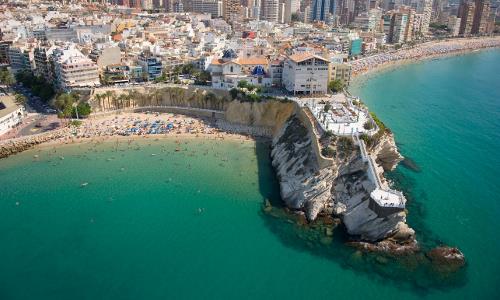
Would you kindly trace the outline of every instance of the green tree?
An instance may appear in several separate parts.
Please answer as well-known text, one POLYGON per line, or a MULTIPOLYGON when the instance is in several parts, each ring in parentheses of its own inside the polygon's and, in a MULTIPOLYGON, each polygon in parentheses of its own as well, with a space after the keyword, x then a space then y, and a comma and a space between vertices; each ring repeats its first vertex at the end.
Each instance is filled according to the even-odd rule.
POLYGON ((335 79, 337 80, 330 81, 328 84, 328 89, 334 93, 341 92, 344 86, 343 82, 339 79, 335 79))
POLYGON ((76 114, 76 110, 78 110, 78 115, 80 117, 87 117, 91 112, 91 106, 86 102, 80 102, 79 104, 78 102, 77 108, 73 107, 72 116, 75 117, 77 116, 76 114))
POLYGON ((248 86, 248 82, 245 80, 241 80, 242 81, 239 81, 237 86, 239 87, 237 88, 247 88, 248 86))
POLYGON ((15 83, 15 80, 12 74, 8 69, 4 68, 3 68, 1 69, 0 70, 0 82, 3 84, 7 85, 11 85, 15 83))
POLYGON ((73 97, 68 93, 63 93, 59 95, 55 98, 54 105, 58 110, 59 112, 59 116, 63 118, 68 118, 72 116, 73 112, 73 103, 75 102, 73 97))
POLYGON ((324 107, 324 112, 328 112, 330 110, 331 106, 329 103, 326 103, 324 107))
POLYGON ((239 92, 236 88, 232 88, 229 92, 232 98, 232 100, 236 99, 238 96, 239 92))
POLYGON ((204 70, 195 74, 195 83, 201 85, 207 85, 212 79, 210 73, 210 72, 204 70))
POLYGON ((15 98, 14 100, 16 104, 21 105, 25 105, 27 101, 26 97, 24 95, 20 94, 15 93, 17 94, 15 94, 15 98))
POLYGON ((184 74, 188 75, 193 73, 194 71, 194 65, 192 64, 186 64, 184 65, 183 65, 181 69, 182 73, 183 74, 184 74))

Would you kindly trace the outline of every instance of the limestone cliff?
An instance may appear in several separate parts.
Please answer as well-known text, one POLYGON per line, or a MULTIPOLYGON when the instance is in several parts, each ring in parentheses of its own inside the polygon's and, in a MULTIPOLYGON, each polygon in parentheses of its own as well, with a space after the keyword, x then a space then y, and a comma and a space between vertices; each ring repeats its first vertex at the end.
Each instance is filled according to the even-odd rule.
MULTIPOLYGON (((341 218, 349 234, 359 240, 374 242, 393 236, 400 240, 412 238, 414 234, 413 230, 406 226, 406 215, 405 211, 381 212, 374 208, 370 194, 376 187, 374 182, 368 175, 368 164, 362 158, 358 149, 354 146, 340 155, 339 150, 331 165, 320 167, 317 148, 315 150, 316 137, 305 124, 308 120, 292 115, 275 136, 272 145, 272 162, 279 180, 282 199, 290 208, 301 210, 305 212, 308 220, 314 220, 320 212, 331 213, 341 218)), ((393 142, 392 135, 384 138, 371 150, 371 155, 384 162, 384 167, 392 169, 401 158, 393 142)), ((350 138, 337 138, 330 146, 340 150, 339 145, 350 138)))
POLYGON ((228 103, 225 108, 225 120, 232 123, 237 124, 254 126, 267 127, 272 129, 275 134, 280 129, 281 129, 288 118, 291 116, 295 109, 295 104, 290 102, 269 101, 256 103, 252 102, 242 102, 234 100, 228 103))
POLYGON ((379 142, 375 145, 371 151, 376 159, 376 161, 385 171, 389 171, 394 170, 397 164, 403 160, 403 156, 399 152, 396 145, 393 134, 388 132, 380 138, 379 142))
POLYGON ((314 220, 320 211, 327 211, 332 204, 331 191, 333 179, 333 168, 320 168, 315 153, 312 149, 312 141, 307 129, 296 116, 292 116, 284 125, 274 138, 272 144, 273 149, 271 153, 273 165, 280 183, 280 190, 282 198, 287 205, 291 208, 305 211, 308 220, 314 220))
POLYGON ((370 193, 376 188, 367 175, 367 166, 362 160, 360 156, 355 156, 348 162, 340 167, 337 176, 334 181, 333 195, 335 208, 335 212, 341 217, 346 228, 349 234, 362 240, 375 241, 383 239, 397 232, 399 227, 406 222, 406 215, 404 211, 394 213, 387 215, 379 215, 370 205, 370 193))

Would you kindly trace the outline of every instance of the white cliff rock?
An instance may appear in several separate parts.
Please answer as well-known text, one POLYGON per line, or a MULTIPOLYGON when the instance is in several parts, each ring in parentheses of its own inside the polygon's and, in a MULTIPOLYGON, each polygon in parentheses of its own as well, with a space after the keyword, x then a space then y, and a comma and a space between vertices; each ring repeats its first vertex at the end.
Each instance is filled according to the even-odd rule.
POLYGON ((333 170, 329 168, 320 169, 317 162, 315 155, 311 148, 312 141, 308 134, 307 130, 298 118, 292 117, 287 122, 273 140, 273 149, 271 153, 273 164, 280 182, 280 190, 282 198, 290 208, 304 210, 309 220, 314 220, 321 211, 331 210, 332 202, 331 193, 331 189, 333 181, 333 170))
MULTIPOLYGON (((394 235, 400 240, 414 236, 414 231, 405 224, 406 216, 404 211, 385 212, 381 215, 379 209, 373 206, 370 194, 376 187, 367 174, 367 163, 361 157, 356 148, 341 160, 339 159, 331 166, 320 168, 312 144, 312 138, 307 129, 296 116, 292 116, 275 136, 272 145, 272 162, 280 182, 281 197, 289 208, 305 211, 308 220, 314 220, 319 212, 333 213, 342 219, 349 234, 361 240, 372 242, 379 241, 394 235)), ((391 135, 386 135, 375 147, 370 153, 379 163, 383 163, 384 168, 392 169, 402 158, 398 152, 393 139, 391 135)), ((382 168, 377 172, 383 172, 382 168)))
POLYGON ((380 140, 371 152, 377 163, 380 164, 385 171, 390 171, 395 169, 398 163, 402 161, 404 158, 399 152, 395 143, 394 137, 392 133, 386 133, 382 135, 380 140))
POLYGON ((370 207, 370 194, 375 188, 374 183, 370 181, 367 175, 367 167, 362 161, 361 157, 354 157, 340 167, 338 176, 335 180, 333 194, 335 205, 343 204, 346 208, 340 215, 349 234, 358 237, 362 240, 373 241, 377 241, 388 237, 397 232, 400 227, 399 223, 404 223, 406 215, 403 211, 390 214, 386 216, 381 216, 370 207))

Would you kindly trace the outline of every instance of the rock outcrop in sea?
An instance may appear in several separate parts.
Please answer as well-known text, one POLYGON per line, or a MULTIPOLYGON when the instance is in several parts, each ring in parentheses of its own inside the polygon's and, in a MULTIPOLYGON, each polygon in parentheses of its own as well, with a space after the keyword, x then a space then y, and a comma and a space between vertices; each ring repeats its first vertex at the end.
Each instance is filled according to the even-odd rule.
MULTIPOLYGON (((321 165, 321 161, 326 160, 316 148, 317 138, 305 123, 309 119, 300 117, 298 111, 295 115, 291 116, 274 138, 272 145, 272 162, 280 182, 281 197, 290 208, 304 211, 309 221, 313 221, 319 213, 332 214, 339 216, 342 220, 349 234, 363 241, 376 242, 391 236, 396 236, 400 239, 411 238, 414 233, 406 224, 406 214, 404 210, 384 212, 373 208, 373 202, 370 197, 370 193, 375 189, 375 185, 369 177, 367 171, 368 166, 363 160, 358 149, 354 146, 346 153, 330 160, 330 164, 321 165)), ((392 169, 402 158, 398 152, 391 137, 384 137, 371 153, 386 169, 392 169)), ((348 137, 333 142, 333 144, 344 142, 348 137)))
MULTIPOLYGON (((406 224, 406 209, 399 207, 382 207, 376 203, 372 191, 382 188, 392 192, 387 181, 382 177, 382 172, 393 170, 403 158, 399 153, 392 134, 388 131, 382 134, 377 141, 368 151, 369 158, 363 157, 361 148, 357 147, 355 139, 348 137, 338 137, 329 143, 336 154, 333 158, 324 157, 321 151, 315 121, 309 118, 302 108, 296 106, 295 111, 275 134, 272 143, 271 157, 280 185, 281 196, 288 208, 304 213, 309 222, 313 222, 319 215, 337 218, 341 220, 350 237, 348 245, 364 252, 372 252, 392 256, 423 255, 415 235, 415 231, 406 224), (376 176, 380 182, 375 182, 373 172, 369 170, 369 162, 373 162, 376 176)), ((466 264, 464 256, 457 248, 443 246, 428 251, 424 257, 439 271, 454 272, 466 264)))

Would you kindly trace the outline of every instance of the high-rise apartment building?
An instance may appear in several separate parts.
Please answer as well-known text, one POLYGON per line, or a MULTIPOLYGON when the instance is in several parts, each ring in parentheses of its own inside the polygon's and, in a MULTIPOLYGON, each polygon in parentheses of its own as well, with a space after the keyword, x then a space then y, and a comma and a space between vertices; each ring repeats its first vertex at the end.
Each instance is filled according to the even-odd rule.
POLYGON ((487 0, 475 0, 475 9, 473 21, 471 30, 471 34, 479 34, 486 33, 486 29, 489 18, 490 10, 490 2, 487 0))
POLYGON ((456 16, 450 16, 448 20, 447 26, 450 31, 450 34, 453 36, 458 36, 459 34, 460 25, 461 19, 456 16))
POLYGON ((34 51, 28 47, 22 46, 17 46, 13 45, 8 50, 8 55, 11 69, 13 73, 17 73, 23 71, 32 71, 32 64, 34 61, 34 51))
POLYGON ((50 59, 55 48, 55 46, 44 46, 40 45, 34 49, 35 71, 35 75, 42 77, 48 82, 53 82, 53 66, 50 59))
POLYGON ((408 15, 405 13, 401 12, 397 12, 392 15, 392 17, 390 31, 389 36, 390 34, 390 43, 397 44, 399 44, 404 43, 405 39, 405 32, 407 28, 408 22, 408 15))
POLYGON ((459 16, 461 19, 460 27, 459 32, 460 35, 468 35, 471 33, 475 12, 475 4, 471 2, 465 2, 465 1, 461 3, 459 10, 459 16))
POLYGON ((173 1, 171 0, 162 0, 162 5, 163 9, 167 12, 169 12, 173 11, 173 1))
POLYGON ((311 20, 316 21, 321 21, 328 22, 331 17, 329 16, 333 15, 334 11, 334 1, 336 0, 313 0, 312 2, 311 13, 311 20))
POLYGON ((300 4, 299 0, 284 0, 285 9, 284 10, 284 22, 286 23, 290 23, 292 18, 292 14, 296 14, 298 12, 300 8, 300 4))
POLYGON ((54 49, 51 60, 52 59, 54 66, 54 75, 55 85, 57 89, 66 90, 76 87, 81 87, 96 86, 100 85, 98 66, 91 59, 84 55, 77 49, 73 46, 69 46, 67 47, 54 49))
POLYGON ((279 18, 279 0, 261 0, 261 12, 260 10, 261 15, 260 19, 263 20, 273 22, 278 22, 279 18))
POLYGON ((422 11, 423 16, 422 21, 421 28, 420 32, 424 35, 428 33, 432 15, 432 5, 433 1, 431 0, 423 0, 422 11))
POLYGON ((227 21, 231 21, 239 18, 241 5, 239 0, 223 0, 223 18, 227 21))
POLYGON ((210 14, 212 18, 216 18, 222 16, 222 2, 217 0, 193 0, 192 3, 192 11, 195 12, 202 13, 206 13, 210 14))

